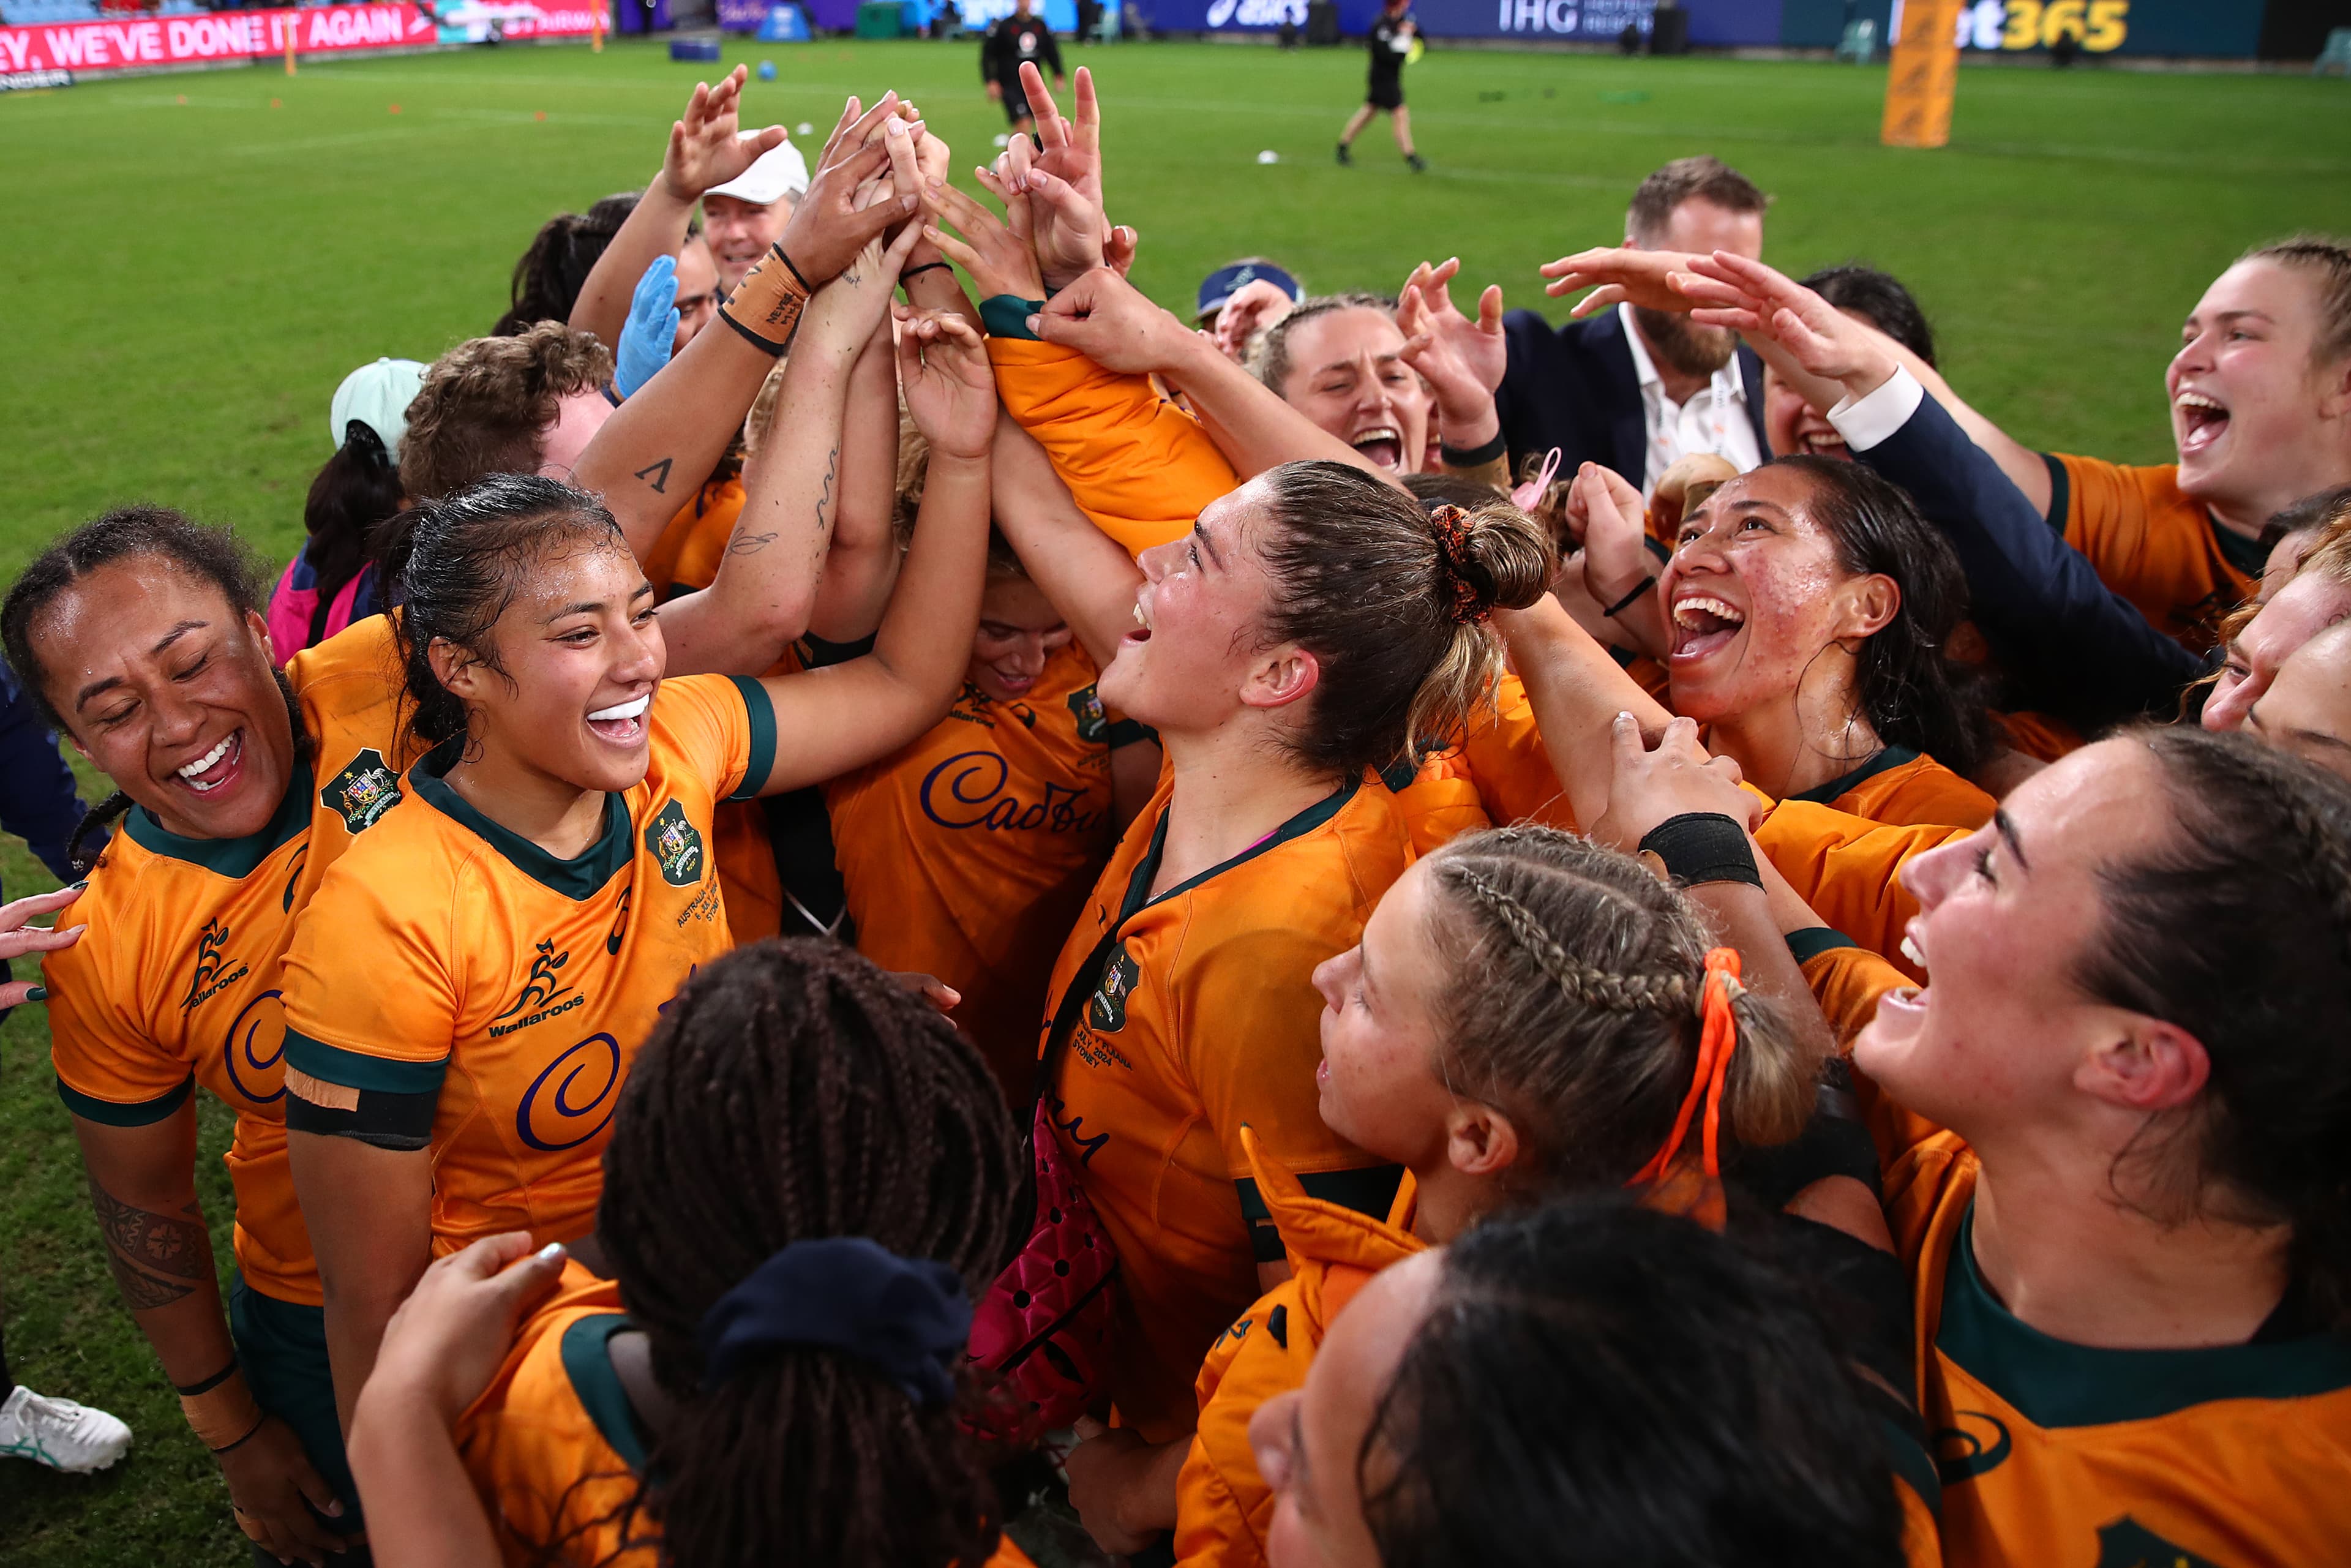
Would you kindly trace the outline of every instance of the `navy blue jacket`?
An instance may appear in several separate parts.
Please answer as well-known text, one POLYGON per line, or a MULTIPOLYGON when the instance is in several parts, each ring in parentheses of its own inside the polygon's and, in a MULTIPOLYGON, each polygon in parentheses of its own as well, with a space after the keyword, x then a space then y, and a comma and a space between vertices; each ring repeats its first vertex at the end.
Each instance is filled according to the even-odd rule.
POLYGON ((1952 543, 1967 579, 1971 616, 2008 675, 2018 706, 2056 715, 2087 733, 2142 715, 2168 719, 2178 714, 2182 691, 2212 665, 2154 627, 2134 606, 2105 586, 2088 559, 2072 546, 1930 395, 1901 428, 1858 458, 1911 495, 1922 513, 1952 543))
POLYGON ((64 883, 78 878, 65 853, 68 842, 85 814, 73 774, 60 755, 56 738, 44 724, 34 703, 5 666, 0 666, 0 829, 24 839, 36 855, 64 883))
MULTIPOLYGON (((1571 477, 1583 460, 1611 467, 1637 487, 1644 487, 1647 446, 1646 418, 1637 371, 1620 311, 1613 308, 1555 329, 1534 310, 1510 311, 1504 319, 1509 364, 1496 402, 1513 476, 1520 474, 1529 456, 1540 459, 1554 445, 1562 451, 1562 474, 1571 477)), ((1736 353, 1740 378, 1759 454, 1770 454, 1765 427, 1762 365, 1757 355, 1742 344, 1736 353)))

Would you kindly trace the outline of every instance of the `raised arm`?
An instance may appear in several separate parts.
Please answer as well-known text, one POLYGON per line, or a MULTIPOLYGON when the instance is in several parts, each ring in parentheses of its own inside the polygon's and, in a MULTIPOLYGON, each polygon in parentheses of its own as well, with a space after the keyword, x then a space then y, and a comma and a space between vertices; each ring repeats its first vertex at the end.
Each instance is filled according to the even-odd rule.
POLYGON ((887 309, 899 267, 918 235, 910 223, 887 252, 874 239, 843 272, 818 291, 800 324, 769 426, 746 475, 746 501, 710 587, 671 601, 659 611, 674 671, 761 674, 778 660, 786 644, 808 630, 842 497, 844 454, 843 413, 857 366, 887 309))
POLYGON ((864 246, 913 209, 916 177, 909 144, 905 149, 904 192, 897 201, 858 205, 859 186, 893 162, 892 147, 907 141, 894 93, 861 116, 852 98, 779 244, 748 275, 720 310, 721 320, 704 331, 606 422, 583 454, 574 478, 579 486, 601 493, 639 559, 647 558, 676 510, 723 455, 776 359, 789 347, 801 312, 814 290, 839 274, 864 246), (901 124, 898 136, 879 132, 884 123, 901 124))
POLYGON ((1110 664, 1125 632, 1134 626, 1135 596, 1144 574, 1126 550, 1093 525, 1060 478, 1044 449, 1006 413, 998 415, 992 475, 995 520, 1031 579, 1063 617, 1099 669, 1110 664))
POLYGON ((977 628, 989 522, 989 455, 997 413, 993 384, 979 336, 953 313, 902 314, 896 352, 907 404, 931 449, 924 497, 910 549, 871 653, 836 665, 764 681, 780 733, 796 737, 796 745, 781 748, 759 794, 774 793, 822 781, 894 751, 944 716, 957 691, 977 628))
POLYGON ((1524 684, 1546 749, 1578 823, 1597 823, 1606 812, 1614 761, 1613 737, 1617 715, 1630 712, 1643 733, 1656 733, 1673 717, 1624 673, 1609 652, 1575 623, 1556 600, 1547 595, 1528 611, 1496 612, 1496 622, 1507 638, 1512 666, 1524 684))
POLYGON ((1396 320, 1408 340, 1402 357, 1427 382, 1435 393, 1443 465, 1447 471, 1503 491, 1511 487, 1496 397, 1507 370, 1508 350, 1503 328, 1503 296, 1499 286, 1489 286, 1479 298, 1477 317, 1466 316, 1452 301, 1448 287, 1461 267, 1458 257, 1432 267, 1425 262, 1415 268, 1400 293, 1396 320))
MULTIPOLYGON (((841 473, 838 511, 823 561, 809 629, 818 637, 835 643, 854 643, 875 632, 896 578, 901 555, 894 528, 900 426, 893 336, 888 312, 884 310, 851 372, 840 431, 841 473)), ((910 225, 910 243, 919 240, 918 225, 910 225)))
POLYGON ((685 239, 693 207, 705 192, 739 175, 762 155, 788 140, 784 128, 773 125, 747 137, 738 134, 739 102, 748 68, 739 65, 716 87, 698 82, 681 118, 671 128, 662 166, 590 272, 569 318, 571 327, 592 333, 616 352, 633 292, 647 268, 660 256, 674 256, 685 239))

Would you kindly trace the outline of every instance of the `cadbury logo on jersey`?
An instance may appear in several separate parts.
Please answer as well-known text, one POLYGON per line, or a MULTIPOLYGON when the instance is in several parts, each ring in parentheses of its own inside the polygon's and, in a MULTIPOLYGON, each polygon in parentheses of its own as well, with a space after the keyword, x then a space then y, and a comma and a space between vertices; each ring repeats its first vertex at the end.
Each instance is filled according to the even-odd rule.
POLYGON ((363 748, 356 754, 350 764, 320 790, 320 805, 337 813, 353 835, 364 831, 402 798, 397 777, 380 752, 372 748, 363 748))
POLYGON ((1090 808, 1089 789, 1046 781, 1041 800, 1026 800, 1009 789, 1009 765, 1001 754, 989 749, 961 753, 936 765, 924 779, 919 796, 922 810, 931 821, 949 830, 1043 831, 1060 833, 1091 831, 1104 821, 1104 810, 1090 808))
POLYGON ((689 886, 701 880, 705 867, 704 841, 698 830, 686 818, 679 802, 673 800, 665 803, 644 830, 643 840, 648 852, 653 855, 664 881, 674 886, 689 886))
POLYGON ((494 1039, 508 1035, 582 1005, 586 998, 557 975, 569 963, 569 952, 557 952, 551 940, 538 941, 528 977, 513 1002, 494 1018, 487 1033, 494 1039))
POLYGON ((230 928, 216 918, 209 920, 199 936, 194 969, 187 994, 182 1005, 183 1012, 190 1011, 246 976, 250 967, 242 961, 227 956, 225 952, 230 935, 230 928))

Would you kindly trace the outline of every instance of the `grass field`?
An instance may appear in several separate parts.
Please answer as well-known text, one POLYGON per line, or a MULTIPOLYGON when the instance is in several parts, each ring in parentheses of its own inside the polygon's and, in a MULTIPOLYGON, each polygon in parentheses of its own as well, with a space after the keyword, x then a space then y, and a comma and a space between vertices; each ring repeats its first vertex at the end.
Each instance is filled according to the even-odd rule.
MULTIPOLYGON (((1135 45, 1090 53, 1105 93, 1112 213, 1144 235, 1137 281, 1180 308, 1206 270, 1243 253, 1277 256, 1318 288, 1394 287, 1416 261, 1459 254, 1468 277, 1561 315, 1539 292, 1538 263, 1614 236, 1638 178, 1668 157, 1712 151, 1774 193, 1766 256, 1791 272, 1860 256, 1903 276, 1934 318, 1952 381, 2024 440, 2140 462, 2168 455, 2160 378, 2181 318, 2210 277, 2247 244, 2351 213, 2351 89, 2337 80, 1985 68, 1962 73, 1952 147, 1936 153, 1887 152, 1875 142, 1883 71, 1823 66, 1437 51, 1407 81, 1429 175, 1410 176, 1374 126, 1350 172, 1332 167, 1330 144, 1363 84, 1360 52, 1135 45)), ((326 401, 347 370, 381 353, 429 360, 499 314, 512 262, 546 216, 642 183, 697 73, 643 47, 478 52, 164 77, 0 98, 0 154, 13 221, 0 252, 0 581, 54 533, 115 502, 152 497, 230 522, 281 560, 299 539, 302 493, 327 452, 326 401)), ((0 1256, 10 1356, 28 1383, 113 1408, 140 1434, 131 1459, 109 1476, 79 1480, 0 1461, 0 1560, 13 1565, 233 1564, 243 1556, 213 1471, 107 1282, 37 1008, 0 1030, 0 1256)), ((977 89, 972 45, 731 46, 727 60, 773 58, 779 80, 750 84, 746 119, 829 125, 844 93, 906 92, 970 164, 1004 126, 977 89)), ((204 1193, 227 1261, 224 1119, 207 1105, 204 1193)), ((9 893, 51 885, 13 840, 0 852, 9 893)))

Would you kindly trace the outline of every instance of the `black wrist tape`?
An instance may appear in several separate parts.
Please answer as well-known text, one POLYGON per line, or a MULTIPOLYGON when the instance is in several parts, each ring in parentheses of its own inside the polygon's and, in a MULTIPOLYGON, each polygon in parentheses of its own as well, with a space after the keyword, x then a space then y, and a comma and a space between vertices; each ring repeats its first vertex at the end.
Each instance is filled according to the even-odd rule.
POLYGON ((1472 468, 1484 465, 1502 457, 1508 449, 1505 435, 1499 431, 1490 440, 1474 448, 1459 448, 1448 444, 1440 444, 1441 461, 1447 466, 1458 468, 1472 468))
POLYGON ((1735 820, 1721 813, 1692 812, 1672 817, 1651 831, 1640 842, 1639 851, 1656 855, 1671 876, 1685 885, 1726 882, 1742 883, 1761 890, 1763 885, 1746 832, 1735 820))

